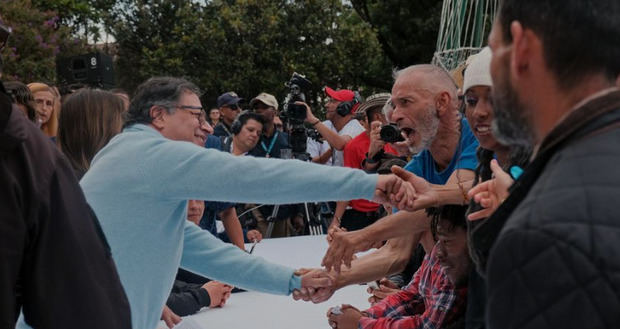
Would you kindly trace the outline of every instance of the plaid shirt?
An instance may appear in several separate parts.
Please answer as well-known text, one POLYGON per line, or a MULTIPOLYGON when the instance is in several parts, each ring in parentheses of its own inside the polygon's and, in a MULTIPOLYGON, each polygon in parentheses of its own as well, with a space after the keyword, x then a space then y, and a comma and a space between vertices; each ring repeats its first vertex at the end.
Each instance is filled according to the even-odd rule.
POLYGON ((360 319, 358 329, 411 329, 415 328, 432 329, 440 328, 454 321, 464 314, 466 303, 466 288, 455 289, 442 269, 436 256, 437 247, 433 247, 430 257, 426 255, 422 264, 414 276, 412 282, 401 291, 384 299, 364 312, 365 316, 360 319))

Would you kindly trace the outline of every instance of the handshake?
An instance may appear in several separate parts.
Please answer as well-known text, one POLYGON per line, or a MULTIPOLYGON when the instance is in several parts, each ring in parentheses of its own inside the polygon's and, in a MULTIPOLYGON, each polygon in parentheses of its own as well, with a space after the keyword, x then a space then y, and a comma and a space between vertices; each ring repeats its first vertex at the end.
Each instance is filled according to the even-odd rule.
POLYGON ((336 277, 322 269, 309 269, 301 268, 295 272, 295 275, 301 276, 302 280, 301 289, 292 291, 294 292, 292 293, 294 300, 312 301, 314 303, 320 303, 325 301, 331 297, 337 288, 336 285, 336 277))

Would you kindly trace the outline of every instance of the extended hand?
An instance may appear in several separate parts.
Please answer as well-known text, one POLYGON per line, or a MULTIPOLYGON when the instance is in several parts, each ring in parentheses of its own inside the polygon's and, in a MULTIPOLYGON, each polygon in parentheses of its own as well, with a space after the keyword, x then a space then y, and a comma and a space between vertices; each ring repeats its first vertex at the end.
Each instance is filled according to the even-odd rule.
MULTIPOLYGON (((333 284, 327 287, 317 288, 307 288, 303 287, 299 290, 294 290, 292 295, 294 300, 298 300, 311 301, 314 303, 320 303, 325 301, 329 299, 337 289, 335 285, 333 284)), ((294 273, 297 275, 303 275, 312 271, 323 271, 320 269, 305 269, 301 268, 294 273)), ((334 277, 332 274, 332 278, 334 277)))
POLYGON ((328 322, 331 327, 335 329, 354 329, 358 328, 358 324, 360 319, 364 315, 359 310, 352 306, 347 304, 344 304, 340 307, 342 314, 336 314, 332 313, 332 308, 329 309, 327 313, 328 322))
POLYGON ((469 220, 477 220, 489 217, 509 195, 508 189, 512 185, 514 181, 510 175, 503 171, 495 159, 491 160, 491 167, 494 177, 494 178, 479 184, 472 188, 468 193, 469 197, 471 198, 483 208, 482 210, 467 215, 469 220))
POLYGON ((416 197, 416 192, 412 185, 408 182, 403 181, 402 179, 395 175, 379 175, 373 200, 378 203, 388 203, 397 208, 403 210, 410 211, 414 211, 414 201, 416 197))
POLYGON ((438 204, 438 197, 437 192, 433 189, 431 184, 424 179, 400 167, 396 166, 392 166, 391 171, 396 175, 405 181, 409 182, 415 190, 416 197, 414 207, 413 205, 414 210, 418 210, 423 209, 434 206, 438 204))
POLYGON ((368 250, 372 247, 374 241, 369 238, 367 238, 364 230, 349 232, 338 230, 331 233, 331 242, 321 264, 323 266, 329 271, 333 269, 337 273, 339 273, 341 264, 344 263, 347 267, 351 268, 351 262, 354 258, 355 253, 368 250))

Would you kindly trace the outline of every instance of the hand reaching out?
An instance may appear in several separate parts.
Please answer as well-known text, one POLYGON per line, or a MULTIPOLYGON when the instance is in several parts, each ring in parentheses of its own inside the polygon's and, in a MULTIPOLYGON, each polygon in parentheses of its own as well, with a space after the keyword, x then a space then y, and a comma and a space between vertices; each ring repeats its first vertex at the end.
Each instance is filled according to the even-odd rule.
POLYGON ((413 205, 414 210, 424 209, 430 207, 438 205, 438 196, 437 192, 433 189, 431 184, 424 179, 400 167, 396 166, 392 166, 391 171, 397 176, 411 184, 415 191, 416 197, 414 207, 413 205))
MULTIPOLYGON (((334 283, 334 275, 329 275, 332 279, 332 283, 331 285, 319 288, 303 287, 299 290, 294 290, 292 295, 294 300, 298 300, 311 301, 314 303, 320 303, 325 301, 331 297, 337 288, 334 283)), ((313 271, 324 271, 321 269, 305 269, 303 268, 296 271, 295 274, 301 276, 313 271)))
POLYGON ((379 175, 373 200, 378 203, 388 203, 397 208, 402 210, 413 211, 414 203, 416 196, 416 192, 412 185, 408 182, 406 182, 397 176, 392 174, 393 175, 379 175))
POLYGON ((495 159, 491 160, 491 168, 494 178, 479 184, 472 188, 468 193, 469 197, 479 204, 480 204, 483 209, 479 211, 469 214, 468 219, 471 220, 477 220, 489 217, 509 195, 508 188, 515 182, 508 173, 504 172, 495 159))

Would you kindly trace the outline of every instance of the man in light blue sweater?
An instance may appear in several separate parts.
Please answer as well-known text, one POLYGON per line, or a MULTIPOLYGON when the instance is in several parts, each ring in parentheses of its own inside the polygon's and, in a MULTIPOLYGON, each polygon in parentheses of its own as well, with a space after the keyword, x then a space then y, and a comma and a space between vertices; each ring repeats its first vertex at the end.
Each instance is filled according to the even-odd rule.
POLYGON ((362 198, 391 203, 406 208, 413 206, 414 191, 410 185, 393 175, 387 176, 368 175, 361 171, 341 168, 325 167, 299 161, 240 157, 196 146, 191 141, 205 141, 207 126, 196 86, 186 80, 174 78, 152 78, 139 87, 128 112, 128 120, 122 133, 116 136, 96 155, 89 170, 80 182, 88 201, 99 219, 112 250, 120 278, 129 300, 133 327, 137 329, 154 329, 157 323, 179 266, 202 275, 246 289, 285 295, 302 288, 318 288, 330 285, 332 280, 323 272, 313 271, 300 276, 295 275, 293 269, 270 263, 247 254, 236 247, 222 242, 207 232, 186 221, 187 199, 220 201, 273 203, 293 203, 305 201, 344 200, 362 198))

